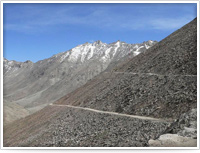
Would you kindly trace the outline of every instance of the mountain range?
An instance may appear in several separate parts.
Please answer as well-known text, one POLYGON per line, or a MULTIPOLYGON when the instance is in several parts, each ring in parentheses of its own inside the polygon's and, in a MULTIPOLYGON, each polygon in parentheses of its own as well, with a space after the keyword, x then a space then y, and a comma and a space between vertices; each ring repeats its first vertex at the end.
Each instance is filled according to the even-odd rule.
POLYGON ((33 113, 39 110, 49 104, 57 100, 66 94, 85 84, 89 80, 100 73, 109 68, 111 68, 119 62, 135 56, 144 51, 152 46, 158 42, 149 40, 140 44, 128 44, 124 42, 119 41, 109 44, 104 43, 100 41, 97 41, 93 43, 87 43, 79 45, 72 49, 68 51, 61 53, 55 55, 47 59, 42 60, 35 63, 30 61, 22 62, 10 61, 4 58, 3 64, 4 66, 4 91, 5 117, 4 119, 5 123, 12 121, 33 113), (20 107, 21 111, 18 116, 18 112, 14 109, 20 107), (14 105, 18 107, 10 107, 14 105), (11 110, 13 110, 13 115, 11 110))
MULTIPOLYGON (((37 106, 41 104, 48 104, 34 113, 23 118, 4 125, 4 146, 11 147, 118 147, 145 147, 149 146, 158 147, 178 147, 182 146, 189 147, 193 147, 197 146, 197 19, 195 19, 159 42, 154 44, 151 40, 142 44, 129 45, 118 41, 107 46, 112 46, 111 50, 107 47, 102 53, 93 54, 90 46, 90 52, 84 53, 83 45, 77 47, 81 49, 73 49, 68 52, 53 56, 52 58, 41 61, 34 64, 28 61, 24 63, 23 67, 16 76, 12 75, 10 69, 5 73, 7 93, 9 88, 11 89, 10 93, 5 95, 5 100, 11 102, 15 98, 15 103, 25 107, 25 109, 37 106), (63 75, 63 70, 67 64, 62 66, 63 61, 81 66, 83 69, 74 69, 63 75), (84 78, 83 76, 92 76, 84 82, 78 87, 78 82, 84 78), (70 86, 66 85, 63 80, 70 78, 71 75, 70 86), (90 63, 90 59, 91 51, 95 62, 90 63), (31 101, 31 96, 38 97, 37 101, 31 101), (31 95, 36 91, 42 91, 42 94, 31 95), (51 80, 51 73, 59 75, 51 80), (45 90, 51 82, 50 90, 45 90), (106 60, 111 61, 105 66, 106 60), (86 71, 88 66, 90 66, 90 70, 86 71), (121 52, 126 52, 122 57, 121 52), (60 91, 65 91, 58 96, 60 91), (112 57, 110 53, 116 53, 112 57), (115 56, 114 60, 108 60, 115 56), (82 62, 88 61, 88 65, 82 62), (92 69, 93 75, 89 75, 92 69), (140 51, 138 48, 146 49, 140 51), (73 50, 77 53, 73 55, 73 50), (58 98, 53 98, 55 94, 58 98), (50 99, 45 102, 45 98, 50 99), (99 69, 98 74, 95 70, 99 69), (71 76, 72 71, 75 75, 71 76), (98 56, 98 60, 94 58, 98 56), (60 70, 57 72, 58 66, 60 70)), ((105 45, 98 41, 99 47, 105 45)), ((87 46, 92 44, 83 44, 87 46)))

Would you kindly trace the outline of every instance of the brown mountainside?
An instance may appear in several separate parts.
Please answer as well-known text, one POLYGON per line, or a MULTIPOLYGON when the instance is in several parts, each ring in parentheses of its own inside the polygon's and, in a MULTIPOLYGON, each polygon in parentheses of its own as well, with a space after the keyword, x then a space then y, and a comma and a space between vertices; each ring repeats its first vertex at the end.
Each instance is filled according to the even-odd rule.
POLYGON ((197 68, 197 19, 194 20, 164 39, 153 47, 145 52, 116 67, 110 71, 102 73, 81 87, 60 99, 53 104, 46 107, 38 112, 5 126, 4 129, 4 146, 72 146, 127 146, 131 147, 142 146, 147 146, 150 139, 158 138, 160 134, 167 130, 172 119, 178 119, 183 113, 187 112, 196 107, 197 101, 197 78, 196 74, 197 68))
POLYGON ((197 79, 196 75, 197 71, 197 43, 196 18, 193 21, 175 32, 145 52, 108 72, 103 73, 94 78, 93 81, 89 82, 85 85, 57 101, 56 103, 61 104, 79 105, 85 107, 89 107, 97 109, 119 112, 129 114, 133 114, 157 117, 166 118, 176 118, 188 111, 192 108, 196 108, 197 97, 197 79), (172 50, 173 48, 177 48, 176 50, 172 50))

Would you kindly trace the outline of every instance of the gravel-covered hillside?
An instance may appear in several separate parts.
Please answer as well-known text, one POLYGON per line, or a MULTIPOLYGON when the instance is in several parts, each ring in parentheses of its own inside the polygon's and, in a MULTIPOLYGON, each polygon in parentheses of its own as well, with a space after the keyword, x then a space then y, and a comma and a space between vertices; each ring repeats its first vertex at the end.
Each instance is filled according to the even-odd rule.
POLYGON ((80 105, 84 107, 89 107, 99 109, 126 113, 131 114, 145 115, 163 118, 172 118, 174 119, 178 117, 182 114, 197 106, 197 78, 196 74, 197 70, 197 44, 196 19, 190 23, 173 33, 171 35, 149 49, 145 52, 127 61, 126 63, 116 67, 111 70, 99 75, 85 85, 66 96, 60 99, 57 103, 62 104, 80 105), (177 50, 176 54, 170 50, 175 46, 182 49, 177 50))
POLYGON ((94 80, 81 87, 57 101, 56 103, 61 104, 79 105, 83 107, 88 107, 102 110, 111 111, 128 114, 134 114, 147 116, 151 116, 159 118, 169 118, 174 119, 178 117, 183 113, 188 111, 192 108, 196 108, 197 102, 197 80, 196 76, 172 76, 149 74, 142 74, 120 73, 115 72, 111 73, 105 73, 104 75, 100 75, 94 78, 94 80))
POLYGON ((176 31, 158 43, 148 50, 148 52, 145 52, 129 61, 127 61, 122 65, 115 69, 117 71, 128 72, 149 73, 153 73, 167 75, 197 75, 197 18, 191 22, 180 29, 176 31))
POLYGON ((176 147, 180 146, 189 147, 195 147, 197 141, 196 135, 197 81, 197 18, 189 23, 149 49, 135 57, 122 61, 112 68, 110 68, 96 76, 84 85, 63 97, 39 111, 22 119, 16 121, 4 127, 4 146, 33 146, 37 147, 52 146, 64 147, 69 146, 71 147, 76 146, 86 147, 90 146, 94 147, 109 146, 119 147, 158 146, 171 146, 176 147), (175 143, 170 139, 170 136, 181 142, 175 143))
POLYGON ((10 126, 5 127, 4 134, 4 146, 37 147, 117 147, 139 147, 148 146, 148 140, 157 137, 159 133, 160 133, 168 127, 169 123, 164 121, 156 121, 126 117, 123 117, 115 115, 105 114, 82 110, 65 107, 57 106, 49 106, 36 113, 18 121, 12 122, 12 127, 10 126))

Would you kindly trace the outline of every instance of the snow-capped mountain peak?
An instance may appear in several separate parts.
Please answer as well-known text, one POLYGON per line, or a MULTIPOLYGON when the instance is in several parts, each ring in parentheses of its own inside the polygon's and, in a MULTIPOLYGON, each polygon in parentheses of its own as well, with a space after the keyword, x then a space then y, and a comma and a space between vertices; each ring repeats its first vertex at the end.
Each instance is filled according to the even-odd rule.
POLYGON ((95 46, 103 44, 106 44, 99 40, 96 41, 91 44, 94 46, 95 46))
POLYGON ((109 44, 104 43, 99 40, 92 43, 85 43, 82 45, 80 45, 72 49, 63 55, 62 54, 61 60, 62 58, 61 62, 63 62, 63 60, 67 60, 68 62, 83 63, 88 61, 89 60, 99 60, 103 62, 107 62, 113 60, 111 59, 116 58, 118 59, 125 56, 130 53, 134 56, 138 55, 141 52, 149 48, 156 43, 153 41, 148 41, 141 44, 128 44, 124 42, 123 43, 120 41, 119 40, 113 43, 109 44), (119 57, 116 57, 116 55, 119 55, 119 57))
MULTIPOLYGON (((140 44, 128 44, 124 42, 118 41, 108 44, 103 42, 99 40, 96 41, 92 43, 87 42, 81 45, 79 45, 75 47, 68 51, 61 53, 55 55, 50 58, 45 60, 46 61, 51 63, 55 61, 61 63, 71 63, 71 64, 75 63, 79 65, 90 62, 91 61, 98 61, 104 65, 103 67, 107 67, 110 62, 118 60, 126 56, 126 55, 130 55, 132 57, 137 55, 154 45, 157 42, 151 40, 144 42, 140 44)), ((11 71, 15 71, 20 68, 24 66, 26 67, 27 66, 32 65, 34 64, 30 61, 24 62, 8 61, 8 60, 4 58, 4 71, 6 72, 11 71)), ((44 63, 44 59, 43 61, 39 61, 39 63, 44 63)))

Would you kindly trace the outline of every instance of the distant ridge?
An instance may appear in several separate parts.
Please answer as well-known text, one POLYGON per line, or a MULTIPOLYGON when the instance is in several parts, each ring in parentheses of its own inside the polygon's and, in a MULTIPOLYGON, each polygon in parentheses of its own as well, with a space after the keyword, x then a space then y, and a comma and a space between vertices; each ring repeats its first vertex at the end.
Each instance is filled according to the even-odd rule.
MULTIPOLYGON (((101 73, 79 88, 61 98, 52 104, 33 114, 5 126, 4 131, 4 146, 20 147, 145 147, 149 146, 149 140, 157 138, 162 134, 171 132, 170 134, 184 128, 180 133, 191 131, 188 127, 191 125, 195 134, 195 127, 197 100, 197 78, 196 74, 197 68, 197 40, 197 21, 195 18, 193 21, 173 33, 169 36, 146 51, 131 59, 127 59, 112 69, 101 73), (145 117, 153 117, 157 121, 145 119, 145 117), (141 116, 137 118, 127 116, 133 115, 141 116), (127 115, 116 115, 118 113, 127 115)), ((196 138, 190 137, 193 141, 192 147, 196 142, 196 138)))
MULTIPOLYGON (((102 42, 99 40, 92 43, 85 43, 77 46, 68 51, 57 54, 47 59, 42 60, 35 63, 28 61, 24 62, 10 61, 4 58, 4 99, 5 101, 14 103, 21 106, 31 114, 37 111, 68 93, 83 85, 89 80, 103 71, 108 67, 112 67, 115 65, 113 63, 119 62, 119 60, 127 60, 123 58, 128 54, 129 58, 130 58, 139 54, 152 46, 158 42, 154 41, 147 41, 140 44, 128 44, 124 42, 118 41, 108 44, 102 42)), ((13 118, 18 115, 14 113, 13 118)), ((12 115, 12 112, 9 113, 12 115)), ((7 109, 8 107, 4 108, 7 109)))

